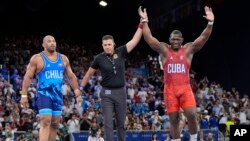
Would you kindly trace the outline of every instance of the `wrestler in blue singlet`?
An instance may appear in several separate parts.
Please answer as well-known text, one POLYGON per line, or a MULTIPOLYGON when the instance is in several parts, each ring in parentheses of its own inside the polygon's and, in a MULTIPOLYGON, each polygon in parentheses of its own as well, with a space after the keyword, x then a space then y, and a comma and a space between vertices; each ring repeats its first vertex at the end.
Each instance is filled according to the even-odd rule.
POLYGON ((51 61, 42 51, 40 54, 42 57, 44 62, 44 66, 42 70, 37 74, 38 76, 37 100, 37 104, 39 112, 39 115, 46 115, 61 116, 62 112, 62 95, 61 88, 63 80, 64 72, 64 65, 63 63, 61 54, 57 53, 57 60, 55 61, 51 61))

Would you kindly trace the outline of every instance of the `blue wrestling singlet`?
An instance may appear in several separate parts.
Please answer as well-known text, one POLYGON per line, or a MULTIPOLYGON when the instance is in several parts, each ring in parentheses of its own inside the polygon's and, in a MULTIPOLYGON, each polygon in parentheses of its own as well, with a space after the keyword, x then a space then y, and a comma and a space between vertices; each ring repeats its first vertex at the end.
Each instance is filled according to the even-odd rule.
POLYGON ((51 61, 42 51, 40 54, 43 59, 44 63, 44 66, 42 70, 37 74, 38 76, 37 100, 37 104, 39 112, 39 115, 46 115, 61 116, 62 112, 62 94, 61 90, 64 74, 64 65, 63 63, 61 54, 57 53, 57 60, 55 61, 51 61))

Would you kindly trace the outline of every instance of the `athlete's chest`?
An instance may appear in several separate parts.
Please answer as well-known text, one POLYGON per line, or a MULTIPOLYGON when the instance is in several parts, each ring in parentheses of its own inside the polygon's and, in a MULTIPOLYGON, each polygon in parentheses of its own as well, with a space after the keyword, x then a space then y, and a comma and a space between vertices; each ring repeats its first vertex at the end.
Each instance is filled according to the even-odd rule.
POLYGON ((171 51, 169 52, 167 56, 167 62, 170 63, 185 63, 187 61, 186 57, 187 59, 186 54, 187 53, 183 50, 181 50, 177 52, 171 51))

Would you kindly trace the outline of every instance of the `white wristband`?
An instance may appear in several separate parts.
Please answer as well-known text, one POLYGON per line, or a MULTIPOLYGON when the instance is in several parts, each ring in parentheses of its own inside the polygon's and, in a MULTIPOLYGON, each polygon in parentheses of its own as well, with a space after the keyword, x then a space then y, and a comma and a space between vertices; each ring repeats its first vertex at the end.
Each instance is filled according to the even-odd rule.
POLYGON ((213 21, 209 21, 208 24, 209 25, 213 25, 214 22, 213 21))
POLYGON ((21 95, 22 98, 27 98, 27 95, 21 95))
POLYGON ((148 23, 148 18, 141 18, 140 22, 143 23, 148 23))

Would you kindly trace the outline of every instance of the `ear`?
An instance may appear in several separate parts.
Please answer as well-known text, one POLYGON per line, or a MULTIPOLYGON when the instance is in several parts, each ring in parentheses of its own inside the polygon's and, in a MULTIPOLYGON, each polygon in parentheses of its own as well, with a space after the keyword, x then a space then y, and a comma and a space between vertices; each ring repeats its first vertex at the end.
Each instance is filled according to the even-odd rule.
POLYGON ((183 43, 184 39, 185 38, 181 38, 181 45, 183 43))

